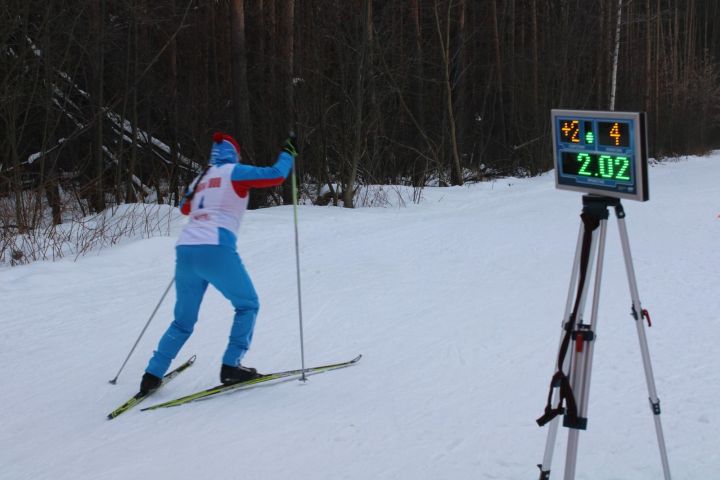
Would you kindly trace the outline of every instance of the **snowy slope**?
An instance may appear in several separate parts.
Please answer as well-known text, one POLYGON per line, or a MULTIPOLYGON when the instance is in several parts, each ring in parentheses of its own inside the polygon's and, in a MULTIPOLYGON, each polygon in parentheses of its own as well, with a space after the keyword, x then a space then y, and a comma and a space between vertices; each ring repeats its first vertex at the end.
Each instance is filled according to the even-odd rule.
MULTIPOLYGON (((552 174, 531 179, 508 179, 456 188, 426 189, 422 203, 401 208, 347 209, 307 206, 299 210, 306 362, 309 366, 365 355, 356 367, 312 377, 304 384, 295 381, 150 413, 134 410, 111 422, 104 416, 135 392, 147 359, 171 318, 174 293, 169 295, 115 387, 109 384, 173 274, 174 237, 131 242, 73 262, 42 263, 0 270, 0 480, 123 479, 518 479, 537 478, 547 432, 534 424, 543 409, 555 357, 579 224, 580 194, 555 190, 552 174)), ((718 293, 720 218, 720 155, 659 165, 650 169, 651 202, 624 202, 641 300, 654 319, 648 337, 674 479, 718 479, 720 424, 717 346, 720 342, 720 297, 718 293)), ((634 324, 615 218, 610 221, 587 432, 581 432, 577 479, 660 479, 661 469, 634 324)), ((248 212, 238 245, 262 301, 253 348, 244 362, 264 372, 300 365, 292 207, 248 212)), ((177 361, 197 353, 197 364, 148 401, 148 405, 215 384, 233 310, 216 291, 209 289, 195 332, 177 361)), ((552 478, 561 478, 567 429, 560 429, 552 478)))

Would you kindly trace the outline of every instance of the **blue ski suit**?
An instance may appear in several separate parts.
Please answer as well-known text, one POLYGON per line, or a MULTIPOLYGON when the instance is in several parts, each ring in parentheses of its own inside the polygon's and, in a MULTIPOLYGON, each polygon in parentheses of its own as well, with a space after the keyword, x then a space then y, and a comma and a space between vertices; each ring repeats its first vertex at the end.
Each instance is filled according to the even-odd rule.
POLYGON ((174 320, 162 337, 145 371, 160 378, 165 374, 173 360, 192 333, 198 318, 199 308, 208 285, 212 285, 233 305, 235 312, 228 344, 221 362, 230 366, 238 366, 251 344, 259 303, 253 284, 236 250, 237 232, 247 205, 248 193, 251 188, 269 187, 281 184, 289 174, 294 157, 282 151, 273 167, 259 167, 240 164, 240 148, 230 135, 216 133, 213 138, 210 165, 204 173, 194 180, 180 206, 181 212, 191 218, 180 234, 176 247, 176 302, 174 310, 174 320))

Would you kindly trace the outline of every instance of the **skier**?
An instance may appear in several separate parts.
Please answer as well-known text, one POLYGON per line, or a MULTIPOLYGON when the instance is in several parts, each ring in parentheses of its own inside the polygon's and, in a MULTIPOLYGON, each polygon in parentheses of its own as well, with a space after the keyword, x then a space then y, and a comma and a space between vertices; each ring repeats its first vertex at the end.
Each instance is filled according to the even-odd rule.
POLYGON ((208 285, 211 284, 232 303, 235 313, 227 347, 222 360, 220 379, 225 384, 249 380, 259 376, 256 369, 242 366, 241 362, 251 343, 259 304, 252 282, 236 250, 236 237, 248 200, 248 193, 251 188, 271 187, 281 184, 288 175, 297 152, 292 133, 285 143, 275 164, 270 167, 257 167, 241 164, 240 147, 231 135, 218 132, 214 134, 210 162, 205 171, 192 182, 180 206, 181 213, 191 217, 182 231, 176 245, 176 302, 174 310, 174 320, 162 337, 147 366, 139 388, 142 393, 150 393, 159 387, 169 366, 191 334, 196 323, 201 302, 208 285))

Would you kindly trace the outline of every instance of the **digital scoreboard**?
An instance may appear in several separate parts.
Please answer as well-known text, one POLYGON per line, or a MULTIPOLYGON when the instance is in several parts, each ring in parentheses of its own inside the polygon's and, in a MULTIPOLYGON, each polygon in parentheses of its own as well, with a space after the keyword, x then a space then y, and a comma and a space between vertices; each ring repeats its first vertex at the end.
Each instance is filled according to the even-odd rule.
POLYGON ((555 109, 551 111, 556 188, 576 191, 604 196, 644 201, 648 201, 646 121, 644 113, 604 111, 564 110, 555 109))

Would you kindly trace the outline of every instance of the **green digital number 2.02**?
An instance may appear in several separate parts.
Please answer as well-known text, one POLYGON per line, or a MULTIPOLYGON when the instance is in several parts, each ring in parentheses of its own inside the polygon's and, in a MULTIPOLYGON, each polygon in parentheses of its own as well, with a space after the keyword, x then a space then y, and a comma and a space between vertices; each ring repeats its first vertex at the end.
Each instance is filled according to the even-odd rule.
POLYGON ((599 176, 603 178, 629 181, 630 179, 627 173, 630 166, 630 161, 628 157, 624 156, 613 157, 609 155, 601 155, 596 158, 598 172, 594 175, 591 169, 593 157, 587 153, 578 153, 577 160, 581 165, 578 171, 578 175, 587 176, 599 176))
POLYGON ((590 155, 586 153, 581 153, 577 155, 577 160, 582 163, 582 164, 578 172, 579 175, 592 176, 592 172, 588 171, 588 167, 591 161, 590 155))

